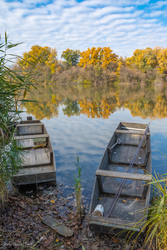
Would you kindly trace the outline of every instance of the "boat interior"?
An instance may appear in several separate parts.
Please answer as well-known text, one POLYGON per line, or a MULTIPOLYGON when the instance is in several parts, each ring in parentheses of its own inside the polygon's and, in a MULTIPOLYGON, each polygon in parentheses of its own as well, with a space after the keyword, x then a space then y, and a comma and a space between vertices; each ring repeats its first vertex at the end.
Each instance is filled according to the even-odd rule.
MULTIPOLYGON (((146 184, 151 180, 150 174, 151 172, 151 159, 150 154, 151 150, 150 145, 150 136, 149 129, 145 136, 139 152, 129 173, 127 171, 145 131, 147 125, 127 123, 120 123, 113 135, 106 149, 98 169, 96 172, 96 176, 94 185, 94 189, 89 213, 92 213, 97 205, 100 204, 104 206, 104 217, 100 218, 101 223, 107 223, 119 225, 121 226, 121 223, 133 225, 139 221, 141 221, 141 226, 145 219, 143 213, 143 209, 148 206, 150 197, 150 186, 146 184), (115 206, 108 219, 108 213, 114 197, 123 181, 125 182, 115 206), (107 218, 109 222, 105 222, 107 218)), ((98 221, 97 218, 94 218, 94 223, 98 221)))

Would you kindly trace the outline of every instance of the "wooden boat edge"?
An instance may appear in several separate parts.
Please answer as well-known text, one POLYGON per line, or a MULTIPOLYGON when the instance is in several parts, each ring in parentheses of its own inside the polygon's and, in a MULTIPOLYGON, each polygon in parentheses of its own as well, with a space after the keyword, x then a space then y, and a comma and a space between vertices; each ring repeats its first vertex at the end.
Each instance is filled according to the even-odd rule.
MULTIPOLYGON (((25 175, 22 175, 18 176, 17 174, 13 176, 12 181, 12 182, 15 186, 26 185, 38 183, 52 182, 56 181, 56 164, 53 147, 50 138, 50 136, 48 136, 48 144, 51 150, 50 149, 50 153, 52 153, 52 164, 49 166, 53 166, 53 171, 42 173, 38 173, 37 176, 38 177, 42 178, 42 176, 48 174, 52 176, 46 180, 40 180, 35 182, 35 183, 32 181, 26 181, 28 182, 23 181, 25 175)), ((43 133, 40 135, 47 134, 48 134, 45 125, 39 120, 29 120, 25 121, 20 121, 22 122, 18 124, 24 125, 21 127, 27 126, 32 123, 35 123, 32 125, 42 125, 43 127, 43 133)), ((27 176, 31 179, 34 175, 35 174, 28 174, 27 176)), ((29 165, 25 167, 27 168, 32 167, 34 166, 30 165, 29 165)), ((47 163, 46 166, 48 165, 47 163)), ((44 164, 43 166, 45 166, 44 164)), ((34 135, 35 137, 35 134, 34 135)))
MULTIPOLYGON (((93 220, 94 216, 92 216, 93 208, 92 210, 93 205, 93 201, 94 197, 98 184, 97 176, 95 176, 95 178, 92 193, 91 197, 91 201, 89 209, 89 213, 90 219, 89 226, 91 230, 92 225, 96 225, 100 227, 106 227, 110 228, 111 225, 116 226, 116 224, 114 224, 110 223, 110 225, 104 221, 93 220)), ((151 137, 150 133, 146 136, 148 136, 148 146, 150 153, 149 158, 147 163, 149 166, 150 171, 149 174, 153 173, 152 172, 152 167, 151 150, 151 137)), ((100 167, 104 160, 105 156, 105 154, 108 154, 108 147, 111 143, 115 135, 115 130, 106 148, 99 165, 98 168, 99 171, 100 167)), ((147 210, 148 206, 149 207, 151 188, 150 184, 148 187, 147 194, 145 201, 145 209, 147 210)), ((119 225, 119 228, 117 224, 117 228, 123 229, 132 230, 132 227, 123 226, 119 225)), ((141 231, 142 227, 136 228, 138 227, 133 227, 133 230, 136 231, 141 231)), ((130 124, 132 123, 120 122, 117 127, 118 128, 122 123, 126 124, 130 124)), ((142 124, 146 128, 148 124, 142 124)), ((136 123, 136 125, 141 125, 138 123, 136 123)), ((98 219, 101 217, 97 217, 98 219)), ((97 231, 95 230, 94 230, 92 231, 97 231)), ((98 191, 99 193, 99 188, 98 191)), ((109 232, 110 234, 110 229, 109 232)), ((149 130, 148 131, 149 133, 149 130)))

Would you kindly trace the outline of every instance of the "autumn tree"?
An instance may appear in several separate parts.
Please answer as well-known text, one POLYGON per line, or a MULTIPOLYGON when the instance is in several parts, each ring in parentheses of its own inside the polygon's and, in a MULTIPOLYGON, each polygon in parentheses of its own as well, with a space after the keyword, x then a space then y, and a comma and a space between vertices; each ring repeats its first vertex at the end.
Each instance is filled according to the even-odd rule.
POLYGON ((167 48, 165 48, 155 47, 154 49, 154 53, 155 53, 157 57, 158 67, 157 66, 158 71, 162 74, 167 74, 167 48))
POLYGON ((132 67, 133 69, 133 65, 136 65, 142 72, 146 72, 147 70, 151 70, 151 71, 155 68, 157 64, 157 60, 156 56, 154 52, 155 51, 150 48, 149 47, 143 50, 139 49, 137 49, 135 51, 132 57, 126 59, 127 66, 132 67))
POLYGON ((82 67, 86 67, 88 65, 93 65, 93 66, 97 65, 97 64, 102 66, 102 68, 107 68, 109 66, 110 62, 116 62, 118 57, 109 47, 105 47, 103 48, 99 47, 97 48, 93 47, 90 49, 89 47, 87 50, 80 53, 80 60, 78 66, 82 67))
POLYGON ((77 66, 78 62, 79 62, 80 52, 79 50, 74 50, 67 48, 66 50, 62 52, 61 58, 63 58, 64 59, 68 69, 70 67, 73 66, 77 66))
POLYGON ((52 49, 52 48, 45 46, 46 47, 42 47, 38 45, 33 45, 35 46, 32 46, 30 51, 23 54, 23 60, 20 60, 19 58, 19 65, 23 67, 24 68, 29 68, 30 66, 30 65, 38 67, 37 66, 41 64, 43 65, 46 65, 50 67, 52 73, 56 72, 55 71, 55 68, 58 62, 57 57, 57 53, 56 49, 52 49))

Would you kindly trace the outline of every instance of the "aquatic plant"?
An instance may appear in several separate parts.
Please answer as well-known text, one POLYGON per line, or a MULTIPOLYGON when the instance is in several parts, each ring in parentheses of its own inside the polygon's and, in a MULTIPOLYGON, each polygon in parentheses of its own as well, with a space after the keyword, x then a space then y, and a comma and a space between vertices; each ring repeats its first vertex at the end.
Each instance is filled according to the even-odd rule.
POLYGON ((15 127, 19 118, 20 112, 18 107, 20 102, 25 102, 25 98, 27 91, 29 91, 32 85, 29 80, 31 74, 23 71, 19 71, 14 61, 17 57, 7 53, 9 49, 15 47, 20 44, 13 44, 8 42, 8 38, 5 32, 5 37, 2 43, 0 37, 0 203, 4 206, 7 196, 7 183, 11 178, 18 170, 21 164, 22 160, 21 153, 21 149, 17 146, 15 141, 13 138, 15 127), (19 98, 23 95, 23 100, 19 98), (12 68, 13 64, 15 67, 12 68))
POLYGON ((84 208, 83 204, 82 195, 81 186, 82 188, 81 179, 81 172, 83 167, 80 166, 79 157, 80 156, 76 156, 75 158, 76 162, 73 162, 77 168, 77 177, 74 173, 74 186, 75 194, 77 209, 77 213, 79 221, 81 222, 83 214, 84 214, 84 208))

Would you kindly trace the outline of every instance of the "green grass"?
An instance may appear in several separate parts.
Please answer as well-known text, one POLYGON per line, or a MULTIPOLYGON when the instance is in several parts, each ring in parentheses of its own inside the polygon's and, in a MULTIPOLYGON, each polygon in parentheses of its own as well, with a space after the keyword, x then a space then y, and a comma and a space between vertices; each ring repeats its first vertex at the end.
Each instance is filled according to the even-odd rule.
POLYGON ((80 156, 76 156, 75 158, 76 162, 73 162, 77 168, 77 175, 78 176, 74 175, 74 186, 75 194, 77 209, 77 213, 79 221, 81 222, 82 218, 82 216, 84 213, 84 208, 83 204, 82 195, 81 186, 82 188, 81 179, 81 172, 83 167, 80 166, 79 157, 80 156))
MULTIPOLYGON (((135 239, 135 243, 143 231, 145 232, 143 246, 147 246, 147 249, 151 249, 151 246, 156 243, 156 249, 167 249, 167 177, 166 175, 160 176, 158 176, 155 172, 155 176, 156 177, 152 176, 152 180, 149 184, 152 186, 153 190, 153 195, 151 201, 150 207, 142 212, 147 216, 147 220, 145 224, 141 226, 141 230, 140 232, 135 239), (147 209, 148 211, 148 217, 147 214, 147 209)), ((140 222, 136 223, 134 227, 139 226, 142 224, 142 219, 140 222)), ((129 233, 128 237, 129 239, 130 240, 134 233, 129 233)), ((137 211, 140 212, 142 211, 137 211)))

